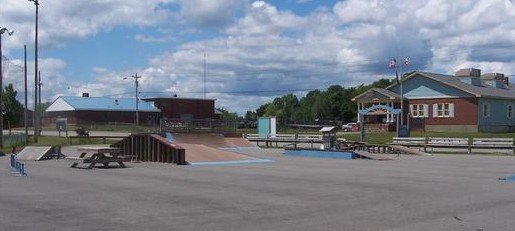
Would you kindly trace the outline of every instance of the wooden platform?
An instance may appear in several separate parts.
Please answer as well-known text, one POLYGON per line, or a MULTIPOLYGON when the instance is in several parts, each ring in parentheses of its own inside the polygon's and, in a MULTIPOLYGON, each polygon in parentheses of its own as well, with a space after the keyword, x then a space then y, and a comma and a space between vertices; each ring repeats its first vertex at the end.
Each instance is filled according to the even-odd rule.
POLYGON ((379 161, 388 160, 393 160, 393 159, 388 157, 383 154, 378 154, 372 153, 365 151, 354 151, 359 158, 363 158, 375 160, 381 160, 379 161))

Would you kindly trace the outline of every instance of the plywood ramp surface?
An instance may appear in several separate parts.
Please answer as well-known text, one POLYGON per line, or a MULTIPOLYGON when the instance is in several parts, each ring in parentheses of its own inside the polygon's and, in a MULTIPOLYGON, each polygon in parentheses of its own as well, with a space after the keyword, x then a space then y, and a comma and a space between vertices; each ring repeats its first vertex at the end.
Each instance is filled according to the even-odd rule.
POLYGON ((47 154, 49 154, 52 148, 51 146, 26 146, 23 150, 19 152, 16 156, 17 159, 23 161, 36 161, 40 160, 47 154))
POLYGON ((176 143, 182 146, 182 144, 201 144, 210 147, 217 148, 221 148, 234 147, 229 143, 227 142, 225 137, 223 135, 219 134, 213 134, 197 133, 199 134, 191 133, 174 133, 173 136, 175 140, 174 144, 175 143, 176 143))
POLYGON ((221 161, 226 161, 247 160, 255 160, 256 158, 242 154, 220 150, 215 148, 200 144, 176 143, 186 149, 186 162, 198 162, 221 161))
POLYGON ((227 137, 225 138, 226 142, 235 147, 258 147, 256 144, 252 143, 247 140, 243 138, 231 137, 227 137))

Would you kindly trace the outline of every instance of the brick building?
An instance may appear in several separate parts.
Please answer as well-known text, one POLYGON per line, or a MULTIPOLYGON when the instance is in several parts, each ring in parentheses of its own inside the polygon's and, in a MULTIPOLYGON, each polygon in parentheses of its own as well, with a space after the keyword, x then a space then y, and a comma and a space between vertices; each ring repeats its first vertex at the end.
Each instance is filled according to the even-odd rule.
MULTIPOLYGON (((496 132, 515 131, 515 88, 509 85, 508 77, 498 73, 481 74, 480 70, 471 68, 459 70, 453 75, 447 75, 417 71, 406 77, 401 81, 404 106, 404 119, 409 120, 412 130, 439 131, 467 131, 496 132)), ((401 83, 396 83, 384 89, 372 89, 352 99, 358 104, 358 109, 363 109, 375 104, 380 104, 395 108, 400 108, 401 83)), ((369 127, 377 127, 391 130, 395 128, 395 117, 379 112, 365 117, 369 127)))
POLYGON ((154 97, 152 98, 147 98, 143 99, 144 101, 151 102, 155 105, 155 107, 161 110, 161 117, 170 119, 193 120, 218 119, 218 115, 215 113, 215 99, 178 98, 180 97, 154 97))

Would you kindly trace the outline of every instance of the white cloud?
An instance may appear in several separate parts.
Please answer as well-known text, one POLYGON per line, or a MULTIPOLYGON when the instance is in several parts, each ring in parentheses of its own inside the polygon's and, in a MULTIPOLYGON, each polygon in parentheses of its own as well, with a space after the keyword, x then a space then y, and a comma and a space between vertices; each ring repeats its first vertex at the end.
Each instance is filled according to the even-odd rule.
POLYGON ((352 0, 347 1, 343 1, 336 3, 333 9, 335 13, 343 22, 348 23, 371 22, 379 22, 387 19, 388 12, 383 1, 374 0, 368 1, 352 0))
POLYGON ((181 15, 186 19, 193 22, 198 25, 203 26, 212 27, 216 27, 223 26, 235 19, 237 13, 243 5, 244 1, 238 0, 181 0, 181 15))
MULTIPOLYGON (((132 96, 133 82, 120 80, 119 76, 134 72, 142 74, 141 90, 145 95, 162 94, 196 97, 203 97, 203 53, 207 52, 207 97, 217 98, 217 105, 242 113, 249 109, 253 109, 276 95, 281 95, 289 92, 272 92, 279 89, 305 89, 322 88, 334 84, 341 84, 347 87, 370 82, 392 74, 385 68, 390 57, 410 56, 412 63, 408 70, 418 69, 437 72, 452 73, 460 67, 480 67, 486 72, 515 73, 515 56, 512 51, 515 46, 515 6, 508 0, 446 1, 440 0, 420 1, 365 1, 351 0, 338 2, 330 9, 320 8, 305 16, 296 15, 293 11, 279 9, 272 4, 264 1, 198 1, 183 1, 177 17, 183 17, 182 25, 191 24, 187 33, 196 33, 206 27, 226 28, 208 38, 184 43, 172 50, 166 50, 150 59, 147 67, 113 72, 109 67, 93 70, 98 77, 90 84, 86 83, 71 88, 69 94, 78 94, 82 91, 89 91, 92 95, 121 94, 128 92, 125 96, 132 96)), ((166 20, 174 12, 156 11, 155 7, 160 1, 127 1, 112 1, 93 1, 89 17, 75 12, 82 7, 90 7, 81 4, 62 8, 46 9, 47 13, 54 11, 56 25, 44 22, 47 44, 59 44, 70 39, 82 38, 120 26, 144 26, 158 25, 165 32, 158 35, 137 34, 134 38, 141 42, 158 42, 175 38, 166 36, 172 33, 176 36, 185 31, 173 31, 175 24, 166 20), (67 32, 58 36, 50 32, 65 27, 67 32), (145 17, 133 18, 132 14, 143 14, 145 17), (126 10, 117 3, 131 8, 126 10)), ((29 22, 25 32, 11 40, 16 41, 32 32, 32 9, 15 0, 7 0, 13 4, 1 9, 0 21, 29 22)), ((65 78, 63 65, 56 63, 55 71, 62 82, 65 78)), ((11 48, 15 42, 6 41, 11 48)))
MULTIPOLYGON (((39 12, 39 42, 42 47, 49 46, 53 47, 58 46, 62 46, 69 40, 85 38, 96 34, 103 31, 108 31, 119 26, 150 26, 159 24, 166 20, 169 15, 168 11, 159 7, 162 4, 173 2, 175 0, 149 0, 145 1, 133 0, 106 0, 74 1, 46 0, 40 1, 39 12)), ((35 7, 33 3, 27 1, 11 0, 2 0, 2 6, 0 9, 0 21, 7 25, 16 32, 10 47, 19 47, 25 44, 31 44, 34 36, 35 7)))
POLYGON ((280 11, 274 6, 264 1, 254 1, 247 9, 245 17, 242 18, 233 26, 226 31, 230 34, 235 35, 247 34, 245 35, 258 35, 275 34, 289 30, 299 30, 304 28, 306 21, 301 17, 297 16, 291 12, 287 11, 280 11))

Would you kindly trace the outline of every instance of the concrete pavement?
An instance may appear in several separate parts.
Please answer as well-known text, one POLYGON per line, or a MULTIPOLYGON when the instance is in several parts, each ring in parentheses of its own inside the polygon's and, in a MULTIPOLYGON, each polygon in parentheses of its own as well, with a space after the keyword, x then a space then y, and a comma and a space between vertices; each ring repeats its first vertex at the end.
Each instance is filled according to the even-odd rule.
POLYGON ((16 177, 9 174, 8 157, 0 157, 0 230, 515 230, 515 183, 502 182, 497 178, 515 174, 515 157, 501 156, 440 155, 430 156, 403 156, 399 159, 390 161, 320 159, 282 156, 279 150, 266 150, 250 153, 260 158, 273 158, 275 163, 234 166, 179 166, 155 163, 132 163, 130 168, 121 168, 85 170, 68 168, 70 163, 64 160, 55 160, 25 163, 29 177, 16 177))

